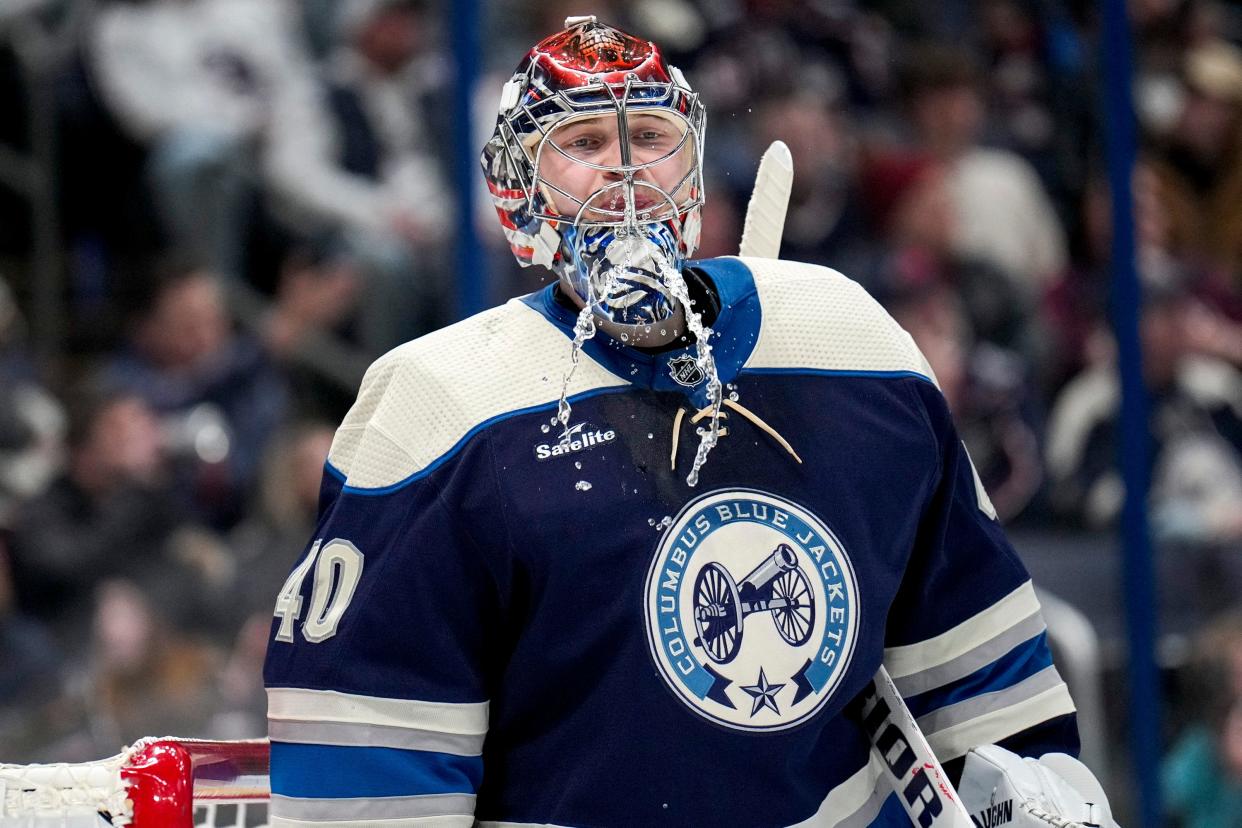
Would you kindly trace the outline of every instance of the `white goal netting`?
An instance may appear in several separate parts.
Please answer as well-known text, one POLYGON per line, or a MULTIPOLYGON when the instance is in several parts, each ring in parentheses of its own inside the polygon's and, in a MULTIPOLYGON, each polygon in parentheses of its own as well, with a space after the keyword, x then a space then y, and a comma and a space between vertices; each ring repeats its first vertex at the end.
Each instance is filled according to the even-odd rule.
POLYGON ((0 828, 97 828, 108 825, 141 828, 189 828, 193 826, 214 826, 218 828, 265 828, 268 821, 268 743, 264 740, 226 742, 171 738, 144 739, 115 757, 81 764, 25 765, 0 765, 0 828))

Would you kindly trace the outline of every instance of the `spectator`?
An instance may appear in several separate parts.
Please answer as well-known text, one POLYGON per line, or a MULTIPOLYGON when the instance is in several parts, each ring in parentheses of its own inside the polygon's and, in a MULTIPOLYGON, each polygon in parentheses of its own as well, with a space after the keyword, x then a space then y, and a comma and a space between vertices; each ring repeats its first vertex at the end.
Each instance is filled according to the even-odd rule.
POLYGON ((989 261, 960 252, 954 246, 959 218, 952 206, 951 180, 944 164, 924 155, 874 155, 867 160, 860 186, 871 222, 889 256, 878 261, 882 276, 876 287, 879 293, 898 286, 884 281, 901 270, 893 271, 888 262, 916 262, 928 272, 920 280, 950 286, 962 300, 973 334, 981 339, 1024 354, 1032 349, 1031 314, 1025 309, 1018 291, 989 261))
POLYGON ((1167 816, 1183 828, 1212 828, 1242 824, 1242 619, 1235 610, 1212 624, 1198 636, 1191 670, 1196 687, 1193 696, 1197 721, 1179 736, 1164 760, 1162 778, 1167 816))
POLYGON ((436 321, 436 305, 442 298, 441 272, 434 264, 443 261, 453 204, 430 139, 436 127, 431 102, 441 70, 429 43, 433 36, 423 3, 410 0, 350 0, 342 6, 342 42, 329 57, 324 92, 327 107, 301 107, 290 117, 273 120, 267 173, 285 211, 308 235, 339 234, 349 255, 357 261, 367 281, 366 299, 359 317, 361 339, 372 351, 383 351, 400 344, 436 321))
POLYGON ((218 695, 214 679, 220 656, 212 649, 182 637, 153 603, 149 594, 127 580, 110 580, 99 583, 91 627, 91 650, 79 688, 90 736, 102 755, 150 734, 203 734, 218 695))
POLYGON ((1067 263, 1066 237, 1042 184, 1028 163, 1012 152, 980 146, 986 113, 978 72, 970 53, 948 46, 927 46, 911 51, 907 76, 907 97, 918 145, 944 165, 950 206, 954 219, 953 248, 957 254, 986 261, 1009 279, 1029 315, 1047 285, 1064 270, 1067 263))
POLYGON ((756 149, 762 152, 772 141, 781 139, 789 146, 795 172, 782 241, 782 256, 794 260, 822 264, 838 270, 858 280, 874 267, 876 243, 863 211, 864 200, 859 181, 859 147, 854 125, 837 100, 843 91, 839 84, 828 94, 815 90, 799 90, 776 96, 760 105, 756 126, 756 149))
MULTIPOLYGON (((1225 362, 1193 352, 1187 328, 1190 299, 1174 275, 1148 272, 1141 326, 1145 378, 1150 396, 1153 526, 1158 539, 1167 543, 1212 544, 1237 542, 1242 534, 1242 374, 1225 362)), ((1056 506, 1097 528, 1111 524, 1119 513, 1124 493, 1115 466, 1119 388, 1114 366, 1105 364, 1089 368, 1069 383, 1056 400, 1048 429, 1047 458, 1056 506)))
POLYGON ((139 397, 86 390, 71 412, 69 436, 70 461, 67 471, 44 493, 25 505, 13 529, 13 557, 19 606, 28 613, 53 625, 67 646, 80 650, 91 609, 91 597, 97 584, 109 577, 128 577, 168 593, 167 583, 184 583, 183 574, 170 555, 170 541, 181 515, 163 485, 168 470, 161 452, 161 433, 154 413, 139 397))
POLYGON ((244 272, 242 242, 246 232, 247 198, 254 193, 264 141, 273 122, 289 119, 304 123, 301 112, 316 105, 312 72, 296 35, 298 19, 291 3, 280 0, 114 0, 101 8, 89 34, 88 64, 106 105, 129 134, 149 149, 148 173, 157 203, 176 249, 187 251, 222 275, 237 277, 244 272))
POLYGON ((1170 214, 1173 252, 1194 261, 1204 261, 1224 275, 1234 296, 1242 292, 1237 275, 1242 265, 1242 50, 1218 39, 1195 48, 1186 54, 1183 75, 1184 95, 1173 129, 1164 140, 1158 162, 1153 166, 1159 181, 1159 193, 1170 214))
POLYGON ((138 308, 129 348, 113 358, 103 371, 103 382, 141 398, 161 419, 168 447, 176 456, 174 483, 180 496, 205 523, 216 526, 230 526, 238 517, 268 438, 286 414, 287 386, 264 342, 235 332, 227 316, 221 284, 211 272, 197 268, 172 266, 159 274, 146 302, 138 308))

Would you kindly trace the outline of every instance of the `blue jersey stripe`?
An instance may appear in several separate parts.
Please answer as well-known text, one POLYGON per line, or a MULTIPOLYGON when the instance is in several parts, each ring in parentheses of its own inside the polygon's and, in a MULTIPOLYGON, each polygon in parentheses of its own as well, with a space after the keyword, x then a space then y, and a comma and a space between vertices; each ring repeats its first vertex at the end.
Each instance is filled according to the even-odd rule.
POLYGON ((437 752, 378 747, 350 747, 288 743, 273 741, 271 745, 271 791, 277 795, 300 798, 382 797, 456 793, 474 794, 481 781, 483 768, 481 756, 466 757, 437 752))
POLYGON ((1036 636, 1021 643, 995 661, 958 680, 907 699, 908 706, 916 719, 930 712, 976 696, 1010 687, 1052 665, 1051 653, 1047 645, 1047 632, 1041 632, 1036 636))
POLYGON ((886 379, 911 378, 918 379, 929 383, 933 382, 930 377, 918 372, 906 370, 897 370, 887 371, 822 369, 806 367, 791 367, 775 368, 747 367, 742 370, 741 375, 768 375, 846 377, 886 379))

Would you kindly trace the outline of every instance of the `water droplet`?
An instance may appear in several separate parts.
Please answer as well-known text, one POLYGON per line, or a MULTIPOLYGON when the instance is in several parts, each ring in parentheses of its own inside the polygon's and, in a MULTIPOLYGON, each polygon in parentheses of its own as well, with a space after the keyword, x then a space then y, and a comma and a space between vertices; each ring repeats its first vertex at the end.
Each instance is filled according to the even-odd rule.
POLYGON ((647 436, 648 439, 653 439, 654 436, 653 433, 648 433, 647 436))
POLYGON ((669 292, 687 309, 686 322, 690 334, 695 336, 695 362, 707 377, 706 395, 713 408, 707 428, 697 429, 700 440, 691 470, 686 479, 689 486, 697 485, 699 470, 706 461, 708 454, 716 444, 718 438, 721 396, 721 383, 712 352, 710 341, 712 329, 703 325, 701 315, 691 308, 691 301, 685 281, 679 272, 669 267, 662 267, 660 276, 669 292))
POLYGON ((541 431, 546 434, 550 431, 550 425, 546 423, 541 425, 541 431))
MULTIPOLYGON (((580 354, 585 341, 594 337, 596 332, 595 320, 591 310, 594 301, 588 301, 579 314, 575 322, 573 342, 571 348, 571 364, 568 370, 563 376, 561 393, 558 402, 556 415, 551 421, 553 425, 560 423, 564 429, 568 430, 572 409, 568 400, 569 386, 580 361, 580 354)), ((610 295, 615 289, 620 270, 615 268, 610 271, 601 295, 610 295)))
POLYGON ((638 369, 636 365, 635 367, 633 367, 630 373, 631 376, 635 375, 638 373, 638 369))
POLYGON ((739 393, 735 390, 729 393, 728 397, 730 400, 735 402, 739 400, 739 393))
POLYGON ((649 518, 648 521, 648 525, 654 527, 656 522, 654 518, 649 518))
POLYGON ((627 342, 629 338, 627 333, 621 333, 620 336, 620 340, 623 342, 627 342))
POLYGON ((575 461, 574 465, 576 469, 581 469, 582 465, 581 461, 575 461))
POLYGON ((668 334, 667 333, 666 329, 661 329, 660 331, 660 335, 662 336, 666 336, 668 334))
POLYGON ((583 480, 579 480, 575 485, 575 489, 578 491, 588 491, 592 488, 592 484, 590 482, 583 480))

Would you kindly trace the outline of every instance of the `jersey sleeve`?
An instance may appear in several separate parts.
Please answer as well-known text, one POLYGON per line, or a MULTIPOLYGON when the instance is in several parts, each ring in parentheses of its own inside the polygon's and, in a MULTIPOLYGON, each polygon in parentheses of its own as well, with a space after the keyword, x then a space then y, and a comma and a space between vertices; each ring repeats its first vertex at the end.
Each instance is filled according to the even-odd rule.
POLYGON ((947 764, 981 744, 998 743, 1022 755, 1038 756, 1052 750, 1078 754, 1076 712, 1067 688, 1052 661, 1045 623, 1029 575, 1008 542, 941 395, 931 384, 921 383, 918 392, 940 451, 939 479, 924 506, 914 548, 889 616, 886 632, 885 665, 937 755, 947 764))
MULTIPOLYGON (((387 486, 360 486, 357 481, 375 477, 374 467, 403 452, 376 415, 345 420, 332 452, 345 467, 327 466, 318 529, 278 597, 265 669, 271 749, 272 826, 389 825, 470 826, 482 773, 482 747, 487 730, 490 679, 502 603, 486 528, 462 513, 478 511, 462 500, 485 501, 487 475, 471 473, 486 445, 461 452, 450 461, 387 486)), ((358 406, 382 410, 389 395, 364 386, 358 406)))

